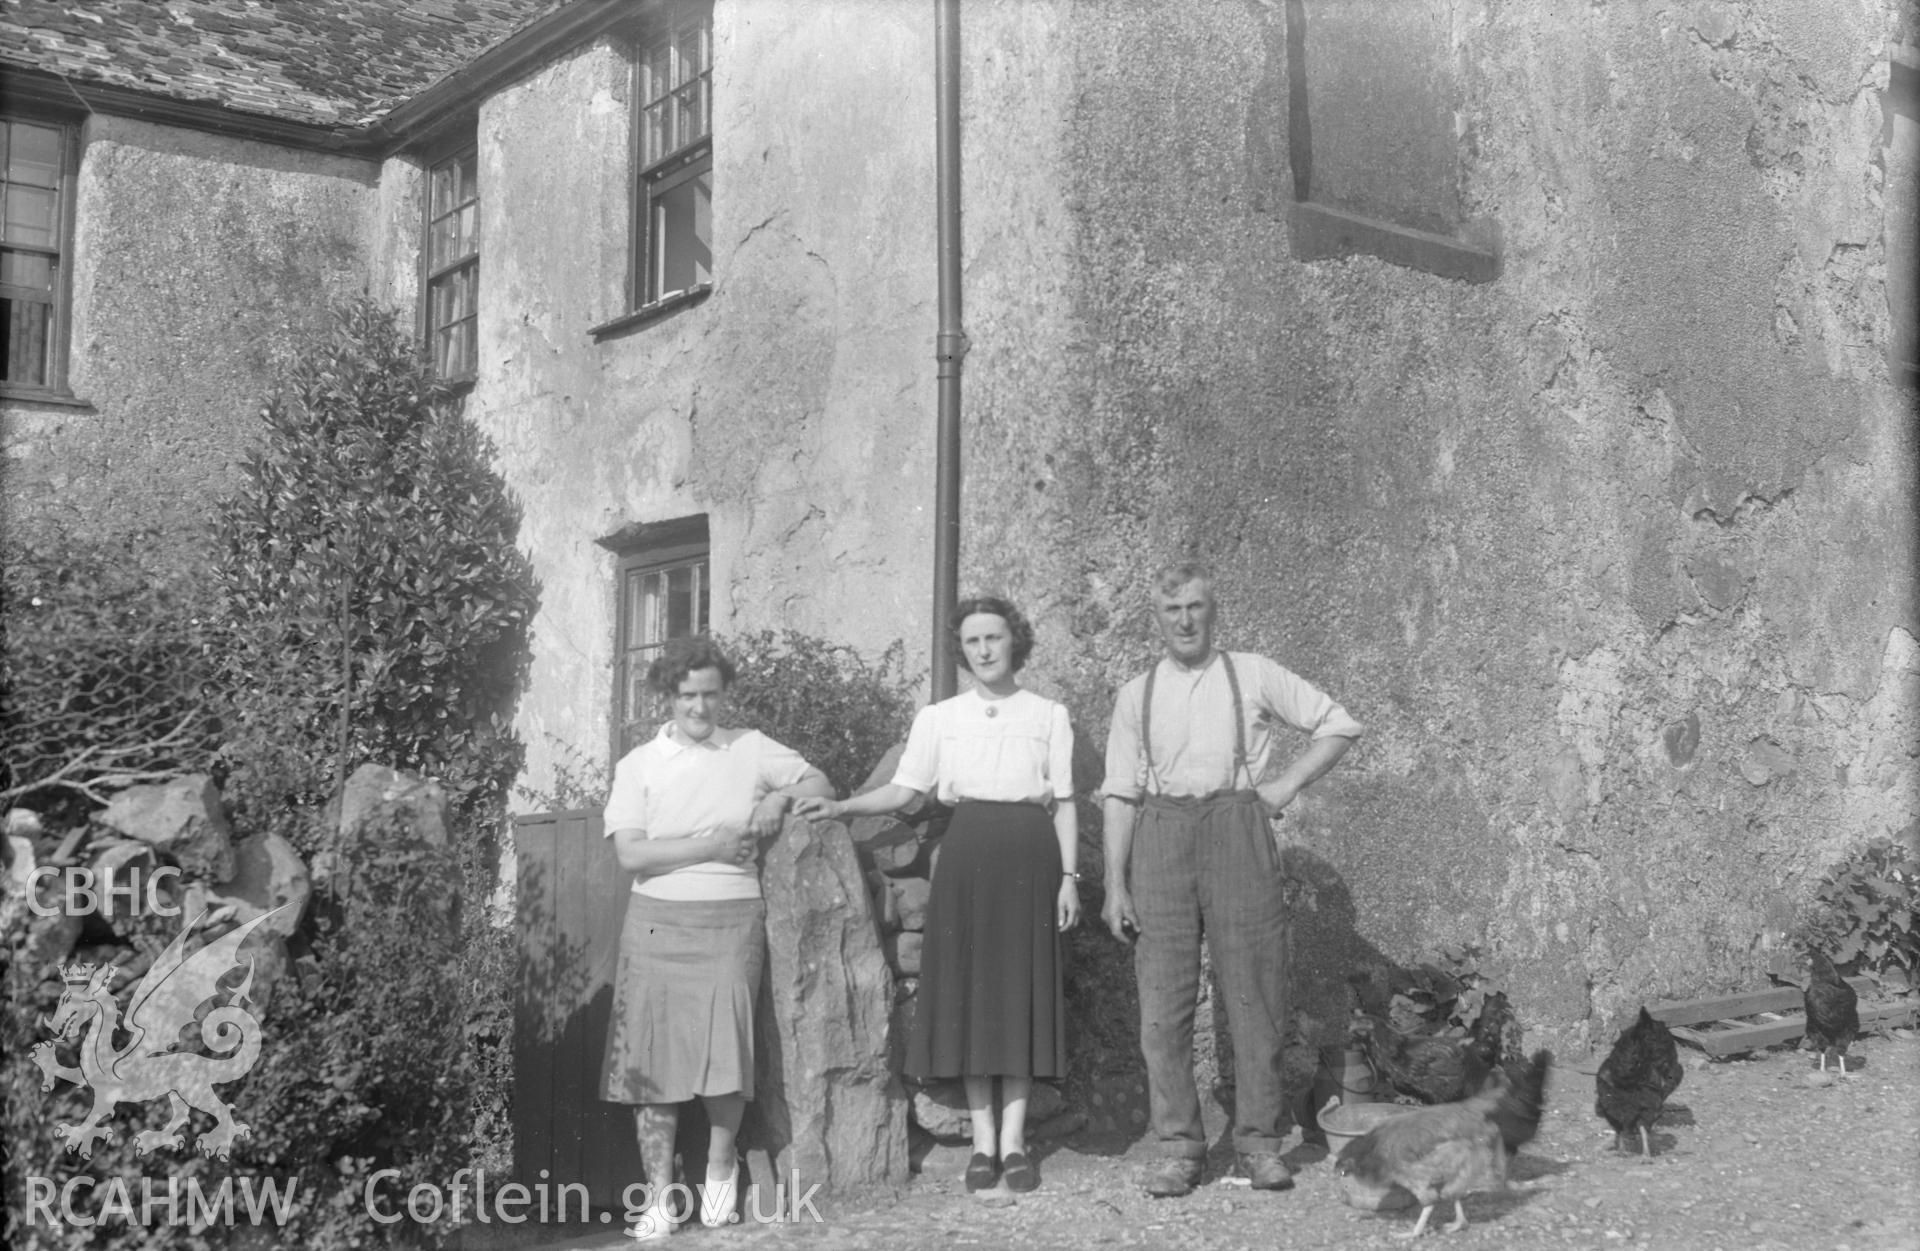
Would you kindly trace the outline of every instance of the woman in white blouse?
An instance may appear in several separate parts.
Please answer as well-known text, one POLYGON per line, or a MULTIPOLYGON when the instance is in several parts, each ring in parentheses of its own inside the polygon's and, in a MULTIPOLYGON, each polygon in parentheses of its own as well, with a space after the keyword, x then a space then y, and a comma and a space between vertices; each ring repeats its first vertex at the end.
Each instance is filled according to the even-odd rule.
POLYGON ((1000 598, 963 600, 953 616, 953 629, 973 679, 973 689, 919 711, 892 783, 844 801, 805 797, 794 804, 799 815, 828 818, 893 812, 929 792, 955 808, 932 879, 918 991, 905 1061, 907 1075, 922 1079, 963 1078, 970 1110, 974 1151, 965 1176, 969 1191, 990 1188, 1000 1176, 1012 1190, 1032 1190, 1039 1180, 1024 1143, 1026 1104, 1035 1078, 1058 1078, 1065 1074, 1065 1027, 1060 934, 1076 925, 1082 912, 1076 882, 1077 826, 1072 794, 1072 732, 1065 707, 1019 687, 1015 677, 1033 647, 1032 629, 1014 606, 1000 598))
POLYGON ((833 794, 827 778, 797 753, 757 732, 721 725, 735 666, 711 641, 695 639, 675 643, 648 669, 648 685, 671 701, 672 717, 656 736, 619 760, 603 821, 622 869, 632 874, 600 1091, 604 1100, 633 1104, 647 1187, 628 1235, 644 1242, 668 1236, 680 1216, 669 1199, 679 1104, 700 1097, 712 1128, 699 1212, 704 1225, 723 1226, 734 1218, 739 1171, 736 1138, 746 1103, 754 1095, 753 1010, 765 963, 765 913, 756 861, 760 845, 780 831, 787 807, 797 796, 833 794))

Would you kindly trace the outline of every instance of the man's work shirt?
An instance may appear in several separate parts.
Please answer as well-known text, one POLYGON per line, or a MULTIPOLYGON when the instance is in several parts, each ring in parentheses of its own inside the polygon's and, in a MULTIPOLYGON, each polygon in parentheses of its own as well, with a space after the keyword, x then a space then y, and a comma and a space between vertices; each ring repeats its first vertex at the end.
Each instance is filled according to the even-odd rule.
POLYGON ((1253 653, 1230 653, 1241 696, 1247 769, 1236 771, 1232 689, 1218 650, 1201 669, 1191 671, 1166 656, 1156 663, 1151 722, 1151 771, 1142 737, 1142 706, 1146 674, 1127 681, 1118 694, 1110 726, 1103 795, 1135 801, 1145 794, 1194 797, 1250 788, 1263 779, 1272 756, 1275 724, 1282 721, 1317 739, 1330 736, 1358 738, 1365 728, 1326 694, 1276 662, 1253 653))

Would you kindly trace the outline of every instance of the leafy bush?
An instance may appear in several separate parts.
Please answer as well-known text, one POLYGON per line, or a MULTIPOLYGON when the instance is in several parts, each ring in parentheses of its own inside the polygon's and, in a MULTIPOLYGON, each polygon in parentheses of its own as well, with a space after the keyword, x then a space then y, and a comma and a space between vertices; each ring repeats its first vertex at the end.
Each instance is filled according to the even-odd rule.
POLYGON ((503 802, 524 754, 509 719, 529 662, 528 634, 539 594, 528 561, 515 546, 521 511, 492 467, 493 447, 428 374, 392 314, 362 298, 337 311, 329 337, 301 348, 281 390, 262 412, 264 444, 245 460, 240 488, 219 508, 217 568, 232 637, 221 653, 223 684, 232 700, 227 793, 237 812, 256 828, 277 826, 304 850, 314 850, 302 823, 283 814, 313 808, 354 765, 367 759, 434 778, 446 788, 457 816, 474 817, 503 802))
POLYGON ((376 832, 344 853, 350 867, 337 878, 342 892, 325 900, 304 983, 285 1005, 275 1001, 261 1061, 245 1080, 244 1104, 256 1131, 233 1152, 236 1169, 298 1178, 307 1203, 279 1232, 281 1246, 357 1247, 436 1231, 379 1226, 363 1210, 366 1178, 385 1168, 400 1170, 399 1195, 419 1180, 443 1184, 461 1168, 481 1164, 499 1174, 508 1164, 475 1129, 506 1105, 497 1083, 502 1053, 510 1053, 510 1031, 500 1030, 504 999, 490 1006, 486 978, 495 975, 503 940, 474 907, 457 914, 446 884, 461 875, 458 849, 421 843, 398 825, 376 832))
MULTIPOLYGON (((905 646, 896 639, 876 661, 868 662, 854 648, 788 629, 716 638, 739 671, 729 693, 728 724, 758 730, 796 751, 823 772, 843 796, 862 783, 887 751, 904 740, 917 706, 919 677, 905 673, 905 646)), ((520 790, 521 798, 549 811, 602 806, 610 783, 610 772, 573 746, 555 741, 554 785, 547 791, 520 790)))
POLYGON ((1920 937, 1914 930, 1916 906, 1920 901, 1920 870, 1905 843, 1878 837, 1825 873, 1809 903, 1804 907, 1789 938, 1801 953, 1816 948, 1825 952, 1844 975, 1864 974, 1903 985, 1911 985, 1920 959, 1920 937))
POLYGON ((6 633, 0 651, 0 800, 52 812, 104 803, 110 791, 135 782, 160 780, 208 768, 215 752, 217 720, 207 709, 214 631, 210 604, 196 585, 179 576, 152 575, 134 557, 145 545, 145 536, 135 532, 109 541, 46 537, 18 540, 5 554, 0 580, 0 618, 6 633))
POLYGON ((867 662, 854 649, 793 630, 765 631, 720 640, 739 668, 738 678, 728 694, 733 723, 760 731, 795 750, 823 772, 843 796, 862 783, 883 755, 906 737, 917 703, 919 676, 905 673, 905 646, 896 639, 875 662, 867 662))
POLYGON ((1471 1038, 1488 1059, 1509 1062, 1523 1058, 1521 1030, 1502 982, 1483 967, 1484 951, 1473 943, 1442 945, 1407 969, 1392 968, 1383 971, 1389 997, 1383 1005, 1375 1001, 1380 971, 1356 973, 1349 978, 1359 994, 1361 1007, 1377 1015, 1384 1015, 1395 1030, 1410 1035, 1438 1033, 1471 1038))
MULTIPOLYGON (((14 794, 65 795, 82 810, 138 770, 155 777, 212 766, 242 832, 279 831, 307 856, 324 848, 351 866, 333 899, 318 895, 301 974, 274 989, 260 1064, 222 1092, 252 1129, 225 1164, 191 1155, 157 1164, 137 1158, 131 1132, 165 1122, 166 1100, 117 1110, 116 1137, 84 1161, 59 1151, 52 1125, 82 1119, 90 1092, 69 1085, 44 1094, 29 1051, 61 992, 43 922, 6 900, 0 1092, 4 1097, 8 1245, 69 1246, 76 1231, 23 1227, 26 1176, 124 1178, 137 1197, 143 1176, 294 1179, 302 1199, 273 1243, 335 1249, 435 1237, 447 1229, 374 1225, 361 1206, 365 1173, 391 1165, 412 1181, 449 1178, 460 1166, 505 1171, 510 1142, 512 936, 475 907, 434 927, 453 879, 477 905, 493 888, 493 856, 522 749, 507 724, 528 660, 527 633, 538 592, 514 544, 519 512, 490 466, 491 447, 424 375, 391 316, 362 301, 339 312, 331 338, 307 348, 265 415, 265 446, 248 460, 240 490, 217 509, 219 605, 208 613, 187 585, 144 576, 116 548, 37 547, 7 560, 6 745, 14 794), (337 849, 323 812, 339 780, 367 758, 438 779, 449 793, 451 848, 426 848, 393 837, 337 849)), ((198 1249, 249 1238, 223 1227, 108 1225, 81 1232, 93 1244, 198 1249)), ((126 947, 82 948, 83 959, 125 958, 126 947)), ((149 952, 173 936, 135 935, 149 952)))
MULTIPOLYGON (((424 845, 402 829, 388 829, 342 853, 349 867, 335 878, 341 894, 317 896, 310 953, 266 991, 260 1059, 245 1076, 219 1090, 251 1132, 234 1144, 227 1162, 202 1157, 191 1137, 209 1123, 196 1113, 185 1150, 140 1157, 132 1136, 168 1120, 166 1099, 119 1105, 108 1122, 115 1132, 86 1159, 65 1153, 52 1128, 84 1119, 93 1092, 63 1083, 44 1093, 30 1049, 47 1035, 36 1024, 53 1013, 63 988, 56 971, 23 961, 31 915, 17 905, 6 910, 5 1010, 0 1012, 5 1108, 7 1245, 22 1248, 70 1247, 70 1231, 25 1222, 28 1176, 48 1178, 57 1189, 76 1176, 95 1180, 76 1197, 81 1209, 98 1211, 107 1179, 120 1178, 138 1203, 144 1178, 214 1188, 227 1178, 294 1186, 289 1218, 266 1225, 270 1245, 333 1249, 426 1243, 452 1231, 449 1223, 381 1225, 364 1210, 365 1180, 378 1169, 400 1169, 400 1195, 417 1180, 443 1183, 462 1167, 482 1168, 497 1178, 510 1170, 511 1003, 504 993, 513 964, 513 932, 493 925, 477 907, 454 918, 447 883, 461 871, 459 849, 424 845)), ((247 1241, 246 1227, 169 1225, 164 1208, 152 1227, 105 1222, 89 1232, 95 1245, 196 1250, 247 1241)), ((133 923, 132 941, 152 951, 178 935, 180 919, 152 917, 133 923)), ((81 959, 111 959, 115 947, 76 952, 81 959)), ((468 874, 467 896, 489 884, 468 874)))

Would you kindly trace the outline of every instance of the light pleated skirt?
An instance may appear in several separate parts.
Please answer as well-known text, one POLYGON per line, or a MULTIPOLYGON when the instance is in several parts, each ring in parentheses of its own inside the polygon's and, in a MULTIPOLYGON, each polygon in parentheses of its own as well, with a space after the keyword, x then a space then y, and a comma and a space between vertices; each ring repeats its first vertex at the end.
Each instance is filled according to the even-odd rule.
POLYGON ((670 1104, 701 1096, 754 1093, 754 1008, 766 962, 765 907, 762 899, 711 901, 662 900, 635 893, 630 896, 625 917, 599 1097, 630 1104, 670 1104))

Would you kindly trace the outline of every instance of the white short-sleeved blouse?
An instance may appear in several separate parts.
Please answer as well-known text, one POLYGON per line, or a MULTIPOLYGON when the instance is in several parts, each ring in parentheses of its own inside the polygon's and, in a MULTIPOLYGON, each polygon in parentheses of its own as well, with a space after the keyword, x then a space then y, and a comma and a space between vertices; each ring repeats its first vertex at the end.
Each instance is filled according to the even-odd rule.
POLYGON ((946 804, 968 800, 1044 803, 1072 798, 1073 734, 1065 706, 1023 689, 1002 699, 988 699, 971 690, 922 709, 914 720, 906 748, 892 780, 895 784, 933 795, 946 804))
MULTIPOLYGON (((669 721, 657 736, 619 760, 604 814, 604 833, 610 838, 618 829, 642 829, 650 839, 694 837, 746 827, 757 803, 773 790, 799 783, 810 767, 798 753, 754 730, 719 729, 700 743, 682 742, 669 721)), ((657 898, 683 900, 753 899, 761 895, 756 867, 702 861, 655 875, 635 874, 634 892, 657 898)))

